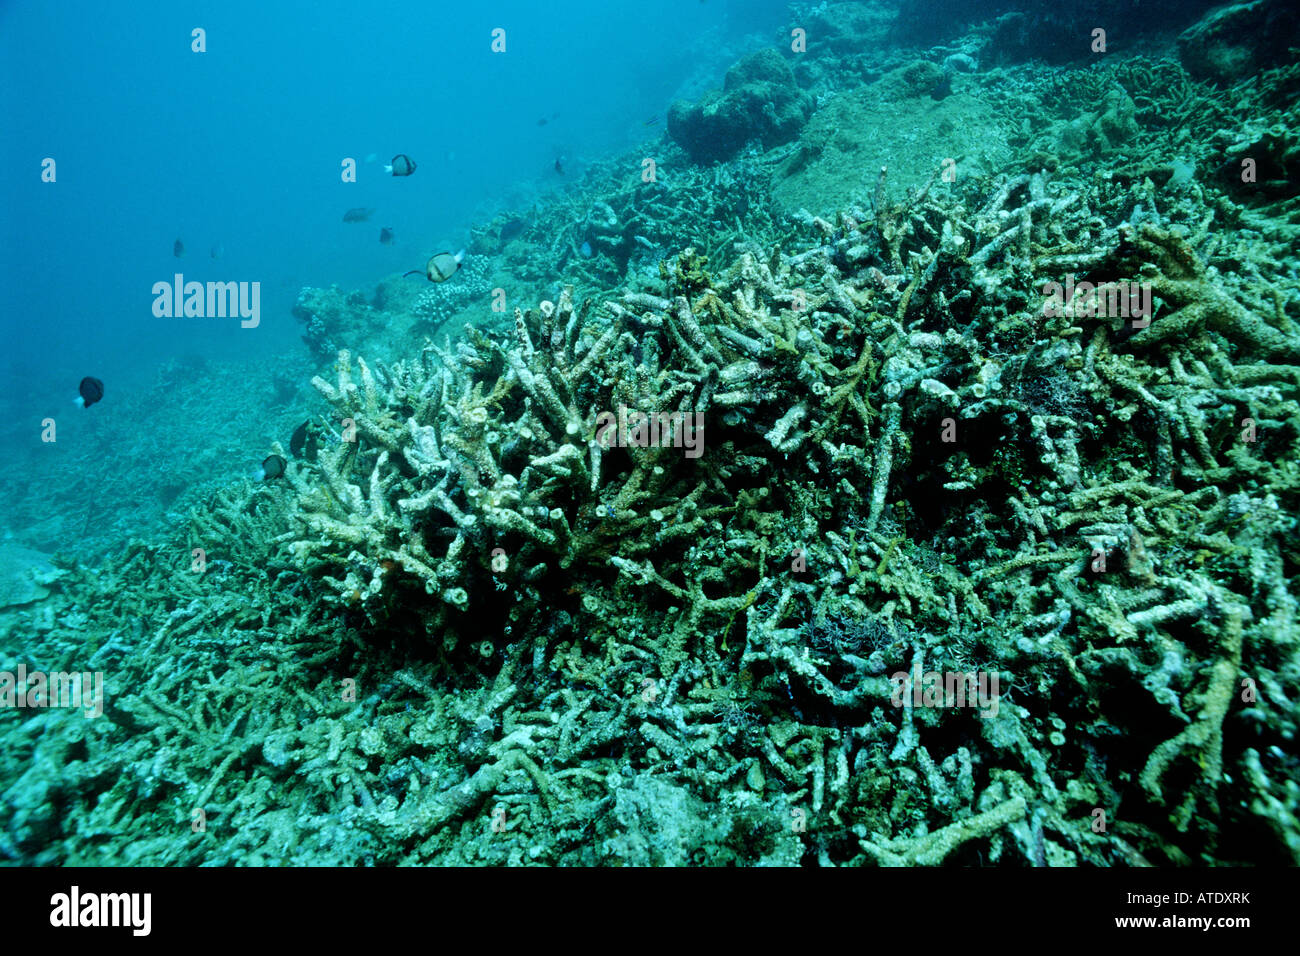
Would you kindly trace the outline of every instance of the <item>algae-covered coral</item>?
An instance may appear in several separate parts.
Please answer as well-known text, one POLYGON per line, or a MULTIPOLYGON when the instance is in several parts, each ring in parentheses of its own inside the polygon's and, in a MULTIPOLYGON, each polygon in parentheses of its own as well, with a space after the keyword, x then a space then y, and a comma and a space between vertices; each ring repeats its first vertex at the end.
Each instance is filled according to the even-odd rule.
POLYGON ((1053 865, 1300 862, 1294 698, 1300 687, 1295 591, 1300 493, 1300 346, 1294 190, 1243 186, 1239 160, 1257 154, 1286 169, 1296 67, 1267 71, 1237 93, 1262 106, 1240 119, 1174 62, 1134 58, 1034 80, 1012 71, 972 75, 945 101, 900 86, 907 63, 864 88, 830 89, 858 69, 830 59, 816 75, 819 105, 798 142, 755 140, 722 166, 664 171, 696 186, 688 196, 640 178, 641 157, 624 157, 625 176, 600 173, 520 230, 521 259, 481 286, 480 321, 406 350, 374 355, 337 340, 373 309, 364 296, 308 291, 300 306, 336 351, 314 379, 314 418, 328 438, 318 458, 292 461, 284 481, 219 490, 170 537, 135 541, 96 572, 69 572, 60 594, 19 613, 47 670, 101 665, 112 673, 102 722, 46 710, 17 728, 4 758, 5 855, 34 862, 1053 865), (892 102, 907 111, 935 101, 932 125, 896 165, 874 124, 892 102), (948 155, 962 100, 985 112, 982 156, 948 155), (70 594, 95 595, 95 624, 57 623, 70 594), (1040 103, 1041 130, 1018 122, 1013 100, 1040 103), (528 283, 545 256, 557 263, 551 292, 528 283), (818 195, 812 211, 771 199, 818 195), (834 176, 873 149, 870 166, 834 176))

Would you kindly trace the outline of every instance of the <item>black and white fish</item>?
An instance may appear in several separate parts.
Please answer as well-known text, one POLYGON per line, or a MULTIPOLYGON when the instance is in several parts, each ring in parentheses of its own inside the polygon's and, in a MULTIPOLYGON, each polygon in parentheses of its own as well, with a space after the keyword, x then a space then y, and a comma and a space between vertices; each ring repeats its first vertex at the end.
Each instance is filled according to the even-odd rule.
POLYGON ((254 479, 263 481, 275 479, 283 476, 287 463, 283 457, 273 454, 264 459, 259 468, 254 471, 254 479))
POLYGON ((79 387, 79 395, 74 402, 85 409, 102 400, 104 393, 104 386, 101 380, 93 377, 86 377, 81 380, 79 387))
POLYGON ((391 163, 384 166, 384 170, 394 176, 408 176, 414 173, 416 169, 416 163, 404 154, 398 154, 393 159, 391 163))
MULTIPOLYGON (((465 253, 463 249, 453 255, 448 252, 440 252, 431 257, 426 264, 424 274, 430 281, 438 283, 445 281, 455 274, 464 258, 465 253)), ((410 270, 403 276, 417 275, 421 274, 419 270, 410 270)))

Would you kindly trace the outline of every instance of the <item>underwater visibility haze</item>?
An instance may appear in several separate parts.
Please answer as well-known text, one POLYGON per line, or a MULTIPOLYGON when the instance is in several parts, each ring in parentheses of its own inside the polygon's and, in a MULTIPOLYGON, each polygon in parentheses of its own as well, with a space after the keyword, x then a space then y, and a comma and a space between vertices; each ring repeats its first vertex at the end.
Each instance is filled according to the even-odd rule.
POLYGON ((6 308, 0 430, 9 453, 0 538, 0 860, 11 865, 799 865, 1023 867, 1231 866, 1300 863, 1298 568, 1300 564, 1300 16, 1288 2, 953 0, 492 4, 282 4, 24 3, 0 7, 6 308))

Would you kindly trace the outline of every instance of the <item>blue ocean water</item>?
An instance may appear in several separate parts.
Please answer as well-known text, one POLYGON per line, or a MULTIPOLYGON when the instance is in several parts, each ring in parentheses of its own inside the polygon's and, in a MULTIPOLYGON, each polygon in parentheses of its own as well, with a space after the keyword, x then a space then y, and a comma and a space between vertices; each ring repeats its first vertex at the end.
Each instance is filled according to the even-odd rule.
POLYGON ((672 0, 647 11, 609 3, 532 4, 319 3, 310 6, 245 3, 6 3, 0 10, 4 185, 3 270, 8 297, 3 323, 9 386, 53 402, 92 368, 114 388, 148 376, 149 366, 181 352, 237 357, 293 348, 298 332, 288 310, 302 285, 360 284, 421 261, 435 244, 463 245, 468 227, 494 209, 555 187, 554 161, 562 155, 572 175, 597 156, 636 141, 646 118, 662 115, 671 96, 690 93, 742 51, 750 33, 777 28, 782 6, 672 0), (157 320, 152 314, 151 284, 180 270, 189 280, 261 281, 263 322, 254 335, 229 322, 157 320), (418 174, 405 180, 384 176, 380 165, 399 152, 417 159, 418 174), (374 207, 373 221, 357 227, 340 223, 350 207, 374 207), (356 183, 342 183, 339 164, 347 156, 359 164, 356 183), (400 243, 392 248, 376 242, 380 226, 392 226, 400 243), (506 29, 506 53, 492 53, 492 30, 506 29), (193 29, 206 30, 206 53, 191 51, 193 29), (41 181, 46 157, 56 161, 57 183, 41 181), (171 255, 176 238, 186 246, 184 259, 171 255))

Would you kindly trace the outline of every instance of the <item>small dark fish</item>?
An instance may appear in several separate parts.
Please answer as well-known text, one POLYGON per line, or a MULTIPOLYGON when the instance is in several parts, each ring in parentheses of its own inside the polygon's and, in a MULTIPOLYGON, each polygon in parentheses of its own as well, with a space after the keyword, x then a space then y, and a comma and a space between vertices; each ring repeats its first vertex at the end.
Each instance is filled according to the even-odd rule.
POLYGON ((267 457, 262 463, 258 473, 261 480, 271 480, 283 476, 287 463, 281 456, 273 454, 267 457))
POLYGON ((214 259, 220 259, 224 254, 224 247, 222 243, 218 242, 213 244, 210 250, 210 257, 214 259))
POLYGON ((543 117, 537 121, 537 126, 542 127, 547 125, 549 121, 547 118, 543 117))
POLYGON ((522 218, 514 218, 505 223, 500 230, 499 236, 502 243, 508 242, 523 232, 527 225, 527 221, 522 218))
POLYGON ((101 380, 93 377, 86 377, 81 380, 79 387, 79 396, 75 402, 84 408, 88 408, 102 399, 104 394, 104 386, 101 380))
POLYGON ((379 239, 380 243, 386 245, 392 245, 395 241, 395 233, 391 227, 383 227, 380 232, 379 239))
MULTIPOLYGON (((434 255, 428 260, 424 274, 430 281, 439 283, 447 280, 456 272, 464 258, 464 249, 455 254, 443 252, 434 255)), ((416 275, 420 274, 418 270, 407 271, 404 276, 416 275)))
POLYGON ((313 462, 317 460, 319 448, 319 440, 317 430, 309 420, 304 422, 293 432, 290 442, 290 451, 294 457, 313 462))
POLYGON ((649 118, 642 123, 643 127, 651 127, 658 124, 659 120, 658 116, 649 118))
POLYGON ((562 163, 562 158, 556 158, 554 165, 555 172, 562 175, 564 174, 564 169, 562 163))
POLYGON ((930 95, 933 100, 940 101, 952 93, 952 81, 953 73, 950 71, 946 71, 941 79, 932 90, 930 95))
POLYGON ((292 434, 290 441, 290 449, 291 453, 295 458, 299 458, 303 457, 310 421, 305 421, 296 428, 292 434))
POLYGON ((410 176, 416 169, 416 163, 404 154, 399 154, 393 158, 392 162, 384 167, 385 171, 390 173, 394 176, 410 176))
POLYGON ((346 210, 342 220, 347 223, 367 221, 375 210, 373 208, 359 207, 346 210))
POLYGON ((178 258, 184 257, 185 253, 185 246, 181 239, 177 238, 174 242, 173 247, 173 255, 178 258))

